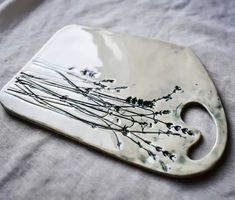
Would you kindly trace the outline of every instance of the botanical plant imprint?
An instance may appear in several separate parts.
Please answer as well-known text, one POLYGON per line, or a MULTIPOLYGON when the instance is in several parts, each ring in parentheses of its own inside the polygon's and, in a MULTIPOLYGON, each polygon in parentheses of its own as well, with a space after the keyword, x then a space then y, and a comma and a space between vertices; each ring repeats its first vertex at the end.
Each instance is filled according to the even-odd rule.
POLYGON ((123 145, 121 138, 123 137, 127 138, 141 149, 145 151, 147 155, 160 165, 165 172, 169 171, 169 166, 164 162, 162 158, 168 159, 173 163, 177 157, 177 153, 169 151, 157 143, 146 138, 146 136, 151 135, 173 137, 181 138, 183 140, 188 136, 193 136, 193 131, 168 121, 161 120, 161 116, 168 115, 172 112, 170 109, 158 110, 158 103, 161 101, 172 101, 176 95, 181 95, 184 91, 179 85, 172 86, 171 91, 164 96, 153 99, 144 99, 140 97, 132 96, 122 96, 122 91, 128 89, 128 86, 116 86, 118 81, 110 77, 100 80, 98 72, 85 67, 83 70, 77 71, 76 67, 62 67, 38 60, 34 60, 32 63, 46 70, 52 71, 57 78, 46 78, 36 72, 28 71, 22 71, 15 77, 14 86, 7 88, 6 93, 35 106, 52 111, 78 121, 87 125, 94 129, 100 129, 107 131, 115 137, 117 149, 122 149, 123 145))

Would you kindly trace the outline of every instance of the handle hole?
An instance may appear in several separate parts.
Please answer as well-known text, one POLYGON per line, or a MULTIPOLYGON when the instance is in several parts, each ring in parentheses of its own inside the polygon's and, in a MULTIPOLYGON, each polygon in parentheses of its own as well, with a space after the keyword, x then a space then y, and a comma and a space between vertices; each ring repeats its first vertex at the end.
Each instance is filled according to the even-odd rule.
POLYGON ((188 155, 190 158, 196 160, 201 158, 208 154, 209 152, 212 148, 215 142, 216 136, 216 130, 215 125, 213 120, 206 109, 199 103, 195 102, 191 102, 187 104, 186 104, 182 110, 181 115, 182 120, 187 124, 193 128, 201 131, 202 136, 198 142, 189 149, 188 155))

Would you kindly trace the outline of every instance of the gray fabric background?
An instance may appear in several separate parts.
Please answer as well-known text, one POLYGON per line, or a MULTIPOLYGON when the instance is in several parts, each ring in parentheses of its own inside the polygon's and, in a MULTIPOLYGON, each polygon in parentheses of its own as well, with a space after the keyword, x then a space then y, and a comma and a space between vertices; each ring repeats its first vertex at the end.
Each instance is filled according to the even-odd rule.
MULTIPOLYGON (((118 161, 56 134, 10 116, 0 107, 0 200, 23 199, 89 199, 132 199, 136 200, 149 199, 153 200, 160 199, 172 200, 177 199, 185 200, 190 199, 214 199, 235 199, 235 150, 234 146, 235 98, 235 0, 229 0, 179 0, 175 1, 167 0, 141 0, 137 1, 111 0, 44 0, 0 0, 0 88, 9 81, 12 76, 23 66, 56 31, 65 25, 72 24, 78 24, 101 27, 113 31, 154 38, 187 46, 192 48, 202 61, 216 85, 222 99, 227 115, 229 127, 229 139, 227 148, 223 157, 216 167, 205 175, 199 177, 186 179, 178 179, 161 176, 118 161)), ((204 132, 205 139, 193 154, 194 158, 198 158, 207 153, 212 146, 215 139, 215 129, 213 123, 203 111, 195 108, 186 115, 186 121, 204 132)))

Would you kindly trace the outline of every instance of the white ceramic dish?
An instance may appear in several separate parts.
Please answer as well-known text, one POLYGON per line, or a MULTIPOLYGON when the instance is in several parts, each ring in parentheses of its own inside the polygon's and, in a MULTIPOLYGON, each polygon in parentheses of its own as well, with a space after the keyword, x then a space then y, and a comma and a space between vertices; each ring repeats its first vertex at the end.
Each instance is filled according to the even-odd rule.
POLYGON ((204 172, 213 166, 221 156, 225 148, 227 137, 227 129, 224 111, 215 88, 202 64, 190 49, 160 41, 130 36, 82 26, 72 25, 64 28, 56 33, 44 46, 1 91, 0 98, 2 105, 10 112, 40 125, 54 130, 59 133, 101 150, 121 159, 157 172, 175 176, 186 176, 198 174, 204 172), (201 135, 200 131, 186 125, 181 119, 180 115, 184 106, 192 102, 198 102, 204 106, 216 123, 217 137, 213 149, 203 158, 199 160, 192 160, 187 155, 188 149, 198 140, 201 135))

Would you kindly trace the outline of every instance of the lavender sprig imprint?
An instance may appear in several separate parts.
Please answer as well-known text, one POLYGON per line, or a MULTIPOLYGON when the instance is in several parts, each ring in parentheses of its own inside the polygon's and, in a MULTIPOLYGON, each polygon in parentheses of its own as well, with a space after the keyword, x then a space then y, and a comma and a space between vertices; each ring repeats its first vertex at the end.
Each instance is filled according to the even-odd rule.
MULTIPOLYGON (((115 80, 110 78, 101 80, 95 79, 96 73, 87 69, 81 70, 79 76, 59 70, 51 68, 49 69, 60 77, 60 81, 51 80, 29 72, 21 72, 15 81, 15 86, 7 89, 7 93, 27 102, 40 107, 60 114, 86 124, 93 128, 97 128, 109 131, 115 136, 117 147, 121 149, 122 143, 120 139, 122 137, 127 138, 148 154, 154 160, 162 157, 167 158, 172 161, 176 160, 176 155, 146 139, 144 136, 157 135, 163 135, 175 137, 179 137, 185 139, 187 135, 193 135, 192 131, 180 126, 159 119, 160 116, 170 114, 171 110, 163 110, 155 111, 156 104, 160 101, 168 101, 172 99, 174 94, 182 90, 179 86, 175 86, 172 92, 162 97, 150 100, 131 96, 125 98, 112 94, 119 93, 129 87, 125 86, 114 86, 115 80), (165 128, 156 128, 159 122, 165 128), (72 110, 82 114, 81 116, 76 114, 72 110), (74 99, 74 96, 79 97, 74 99)), ((163 160, 159 159, 159 163, 164 171, 168 170, 163 160)), ((74 69, 68 68, 69 72, 74 69)))

